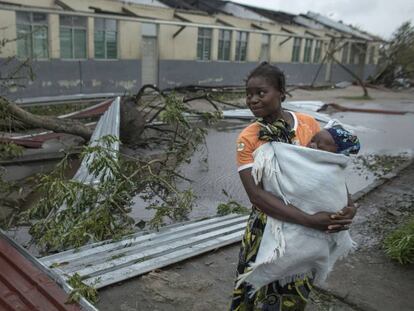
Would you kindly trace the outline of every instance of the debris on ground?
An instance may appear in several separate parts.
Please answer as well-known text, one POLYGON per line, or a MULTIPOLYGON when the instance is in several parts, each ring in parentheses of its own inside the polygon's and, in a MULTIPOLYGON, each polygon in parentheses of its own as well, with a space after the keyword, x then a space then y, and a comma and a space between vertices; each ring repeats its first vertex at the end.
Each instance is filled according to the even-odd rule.
POLYGON ((411 157, 407 154, 403 154, 397 155, 390 155, 368 154, 359 155, 351 159, 355 165, 353 170, 357 170, 359 175, 365 174, 367 171, 371 173, 376 177, 380 178, 392 172, 397 168, 403 164, 412 161, 411 157))

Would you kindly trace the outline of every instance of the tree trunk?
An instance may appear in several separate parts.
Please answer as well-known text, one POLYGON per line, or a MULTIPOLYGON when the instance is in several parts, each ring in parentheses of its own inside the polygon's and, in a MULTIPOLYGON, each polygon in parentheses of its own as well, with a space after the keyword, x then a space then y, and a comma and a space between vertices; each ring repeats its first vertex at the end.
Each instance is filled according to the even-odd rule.
POLYGON ((122 142, 128 145, 135 145, 139 142, 141 134, 144 131, 146 122, 142 114, 138 111, 136 102, 133 97, 124 98, 121 102, 120 129, 120 138, 122 142))
POLYGON ((60 119, 53 117, 36 115, 26 111, 14 103, 10 102, 4 98, 0 98, 0 106, 5 107, 10 115, 22 122, 29 125, 31 127, 41 128, 51 130, 55 132, 67 133, 76 135, 81 137, 85 139, 85 140, 89 140, 92 134, 92 130, 80 122, 76 120, 64 119, 60 119))
MULTIPOLYGON (((40 128, 62 133, 66 133, 76 135, 81 137, 88 141, 94 131, 79 121, 72 119, 60 119, 55 117, 35 115, 23 109, 14 103, 9 101, 5 97, 0 97, 0 113, 3 106, 5 112, 11 116, 11 121, 5 120, 0 120, 0 126, 4 127, 15 126, 19 128, 40 128)), ((121 140, 127 144, 135 144, 139 139, 145 127, 146 122, 142 114, 137 108, 137 103, 140 99, 147 88, 153 89, 159 92, 163 98, 163 93, 153 86, 143 86, 136 96, 126 97, 122 98, 120 109, 121 125, 120 123, 121 140)))

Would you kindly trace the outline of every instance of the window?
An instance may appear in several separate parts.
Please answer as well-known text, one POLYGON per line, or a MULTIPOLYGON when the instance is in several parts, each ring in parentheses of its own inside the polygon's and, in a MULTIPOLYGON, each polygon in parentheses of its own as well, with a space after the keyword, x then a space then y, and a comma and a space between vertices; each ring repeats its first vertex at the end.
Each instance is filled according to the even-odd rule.
POLYGON ((375 64, 375 46, 371 46, 370 48, 369 55, 369 64, 375 64))
POLYGON ((299 62, 300 60, 300 55, 301 45, 302 39, 300 38, 294 38, 292 53, 292 62, 299 62))
POLYGON ((238 61, 246 61, 247 55, 247 47, 248 33, 246 32, 237 32, 236 43, 236 49, 235 60, 238 61))
POLYGON ((349 49, 349 44, 348 42, 344 44, 342 51, 342 61, 340 61, 344 64, 347 64, 348 63, 349 49))
POLYGON ((262 37, 261 48, 260 61, 269 61, 270 59, 270 35, 266 34, 263 34, 262 37))
POLYGON ((60 54, 61 58, 70 59, 79 59, 86 58, 86 34, 87 22, 86 17, 70 16, 60 15, 60 54))
POLYGON ((206 28, 198 28, 198 32, 197 53, 197 59, 200 60, 210 60, 211 58, 211 53, 212 29, 206 28))
POLYGON ((95 58, 104 59, 117 59, 117 21, 112 19, 95 18, 94 27, 95 27, 94 38, 95 58))
POLYGON ((315 46, 313 62, 315 63, 319 63, 321 62, 322 46, 322 41, 320 40, 316 40, 315 42, 315 46))
POLYGON ((312 58, 312 57, 313 39, 307 39, 305 40, 304 57, 303 62, 306 63, 310 63, 312 58))
POLYGON ((231 31, 229 30, 220 30, 219 32, 218 51, 218 59, 221 60, 230 60, 231 39, 231 31))
POLYGON ((17 56, 20 58, 48 58, 48 26, 47 15, 43 13, 16 12, 16 16, 17 24, 16 22, 17 34, 17 56))

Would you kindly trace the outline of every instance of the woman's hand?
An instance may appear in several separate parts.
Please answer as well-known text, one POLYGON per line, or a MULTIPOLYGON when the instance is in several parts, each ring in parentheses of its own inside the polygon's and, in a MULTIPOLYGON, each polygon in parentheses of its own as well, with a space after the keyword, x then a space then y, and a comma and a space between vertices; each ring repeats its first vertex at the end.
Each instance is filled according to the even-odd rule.
POLYGON ((342 216, 338 214, 333 214, 326 212, 319 212, 309 216, 309 222, 308 226, 315 229, 329 233, 333 233, 349 229, 350 224, 352 223, 352 219, 347 217, 342 216))
MULTIPOLYGON (((349 202, 350 205, 347 206, 335 214, 331 215, 331 218, 335 220, 350 220, 351 222, 355 215, 357 211, 358 206, 352 202, 349 202)), ((349 229, 349 225, 342 225, 344 226, 338 225, 332 225, 327 231, 327 233, 333 233, 349 229)))
POLYGON ((356 213, 359 206, 358 204, 353 202, 352 197, 347 188, 347 195, 348 197, 347 206, 345 207, 335 215, 335 219, 353 219, 356 213))
POLYGON ((346 218, 347 219, 353 219, 356 214, 358 207, 357 203, 350 202, 350 204, 337 213, 337 217, 338 216, 342 217, 342 219, 346 218))

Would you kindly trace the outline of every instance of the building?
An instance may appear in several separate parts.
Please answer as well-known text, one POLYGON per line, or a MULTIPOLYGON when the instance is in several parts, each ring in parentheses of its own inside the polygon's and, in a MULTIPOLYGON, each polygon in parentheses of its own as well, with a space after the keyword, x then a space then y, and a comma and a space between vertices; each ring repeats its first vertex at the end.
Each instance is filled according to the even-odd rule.
POLYGON ((364 78, 374 73, 378 57, 378 48, 381 40, 344 24, 336 22, 315 13, 310 13, 298 16, 281 12, 276 12, 220 0, 136 0, 132 1, 102 0, 9 0, 0 4, 0 39, 7 43, 0 47, 1 73, 3 77, 20 61, 30 59, 35 78, 22 88, 14 86, 0 92, 14 99, 61 95, 135 92, 144 84, 156 84, 163 89, 190 84, 209 85, 241 85, 246 74, 261 61, 269 61, 278 65, 286 72, 288 84, 309 84, 314 80, 319 83, 352 80, 350 76, 336 64, 322 62, 329 48, 336 47, 335 58, 364 78), (10 57, 18 60, 8 61, 10 57))

